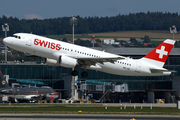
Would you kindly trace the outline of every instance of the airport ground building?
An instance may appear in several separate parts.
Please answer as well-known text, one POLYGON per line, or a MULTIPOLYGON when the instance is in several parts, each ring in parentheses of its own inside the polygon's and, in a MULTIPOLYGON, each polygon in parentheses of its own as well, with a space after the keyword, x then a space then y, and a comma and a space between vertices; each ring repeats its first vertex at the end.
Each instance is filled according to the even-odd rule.
MULTIPOLYGON (((104 102, 136 102, 136 103, 141 102, 156 102, 156 99, 165 99, 165 102, 169 103, 172 102, 176 102, 177 99, 180 99, 180 48, 173 48, 166 62, 164 67, 170 70, 177 71, 168 76, 148 76, 144 77, 134 76, 126 76, 114 75, 93 70, 87 70, 89 75, 86 79, 82 78, 80 74, 84 71, 82 68, 77 68, 79 75, 75 80, 73 84, 72 82, 74 78, 71 75, 72 69, 69 68, 48 66, 40 62, 27 62, 21 63, 19 62, 9 61, 6 63, 0 63, 0 69, 4 75, 9 75, 9 84, 16 82, 23 84, 29 84, 39 86, 49 86, 57 90, 60 94, 60 99, 70 98, 73 94, 77 100, 79 98, 89 99, 104 100, 104 102)), ((154 48, 95 48, 97 49, 112 53, 134 58, 134 59, 143 57, 154 48)))

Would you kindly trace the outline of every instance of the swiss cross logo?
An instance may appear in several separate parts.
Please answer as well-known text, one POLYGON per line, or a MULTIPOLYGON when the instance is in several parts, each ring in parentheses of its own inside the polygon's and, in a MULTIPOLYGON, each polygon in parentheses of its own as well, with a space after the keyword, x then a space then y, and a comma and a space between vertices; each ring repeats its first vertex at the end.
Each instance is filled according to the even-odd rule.
POLYGON ((168 55, 168 53, 169 52, 165 51, 165 46, 161 46, 161 49, 156 49, 156 53, 160 54, 159 55, 159 59, 160 57, 162 59, 164 55, 168 55))
POLYGON ((170 40, 166 40, 158 46, 146 55, 144 58, 146 58, 157 61, 165 63, 170 53, 171 49, 172 49, 175 42, 176 41, 170 40))

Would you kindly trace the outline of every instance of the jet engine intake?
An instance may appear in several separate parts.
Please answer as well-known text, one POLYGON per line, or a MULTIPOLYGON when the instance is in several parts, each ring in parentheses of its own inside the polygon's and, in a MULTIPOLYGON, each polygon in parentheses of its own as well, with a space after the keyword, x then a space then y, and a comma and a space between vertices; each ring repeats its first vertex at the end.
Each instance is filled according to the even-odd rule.
POLYGON ((45 64, 51 66, 59 66, 58 61, 53 59, 47 58, 45 58, 45 64))
POLYGON ((59 60, 52 59, 48 58, 45 59, 45 63, 46 65, 55 66, 61 66, 71 68, 77 67, 75 66, 78 65, 77 59, 71 58, 67 56, 63 55, 59 57, 59 60))
POLYGON ((75 66, 78 64, 77 59, 72 58, 64 55, 63 55, 59 57, 59 62, 60 66, 71 68, 77 67, 75 66))

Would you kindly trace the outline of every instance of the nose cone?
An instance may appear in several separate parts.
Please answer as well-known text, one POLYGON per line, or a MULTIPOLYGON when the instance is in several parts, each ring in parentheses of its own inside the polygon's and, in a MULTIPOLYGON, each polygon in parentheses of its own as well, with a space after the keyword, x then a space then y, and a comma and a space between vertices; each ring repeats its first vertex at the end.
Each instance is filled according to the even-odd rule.
POLYGON ((3 43, 6 45, 8 45, 9 41, 9 38, 7 37, 3 39, 3 43))
POLYGON ((7 37, 3 39, 3 43, 7 46, 11 45, 13 40, 13 38, 11 37, 7 37))

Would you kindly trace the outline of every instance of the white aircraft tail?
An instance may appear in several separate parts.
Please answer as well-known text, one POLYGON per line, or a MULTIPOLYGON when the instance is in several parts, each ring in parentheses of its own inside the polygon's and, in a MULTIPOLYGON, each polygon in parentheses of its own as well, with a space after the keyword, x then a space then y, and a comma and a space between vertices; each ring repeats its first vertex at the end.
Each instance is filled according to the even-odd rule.
POLYGON ((154 49, 141 59, 142 60, 150 63, 160 68, 162 68, 164 65, 173 47, 175 43, 175 42, 174 40, 166 39, 166 40, 154 49))

